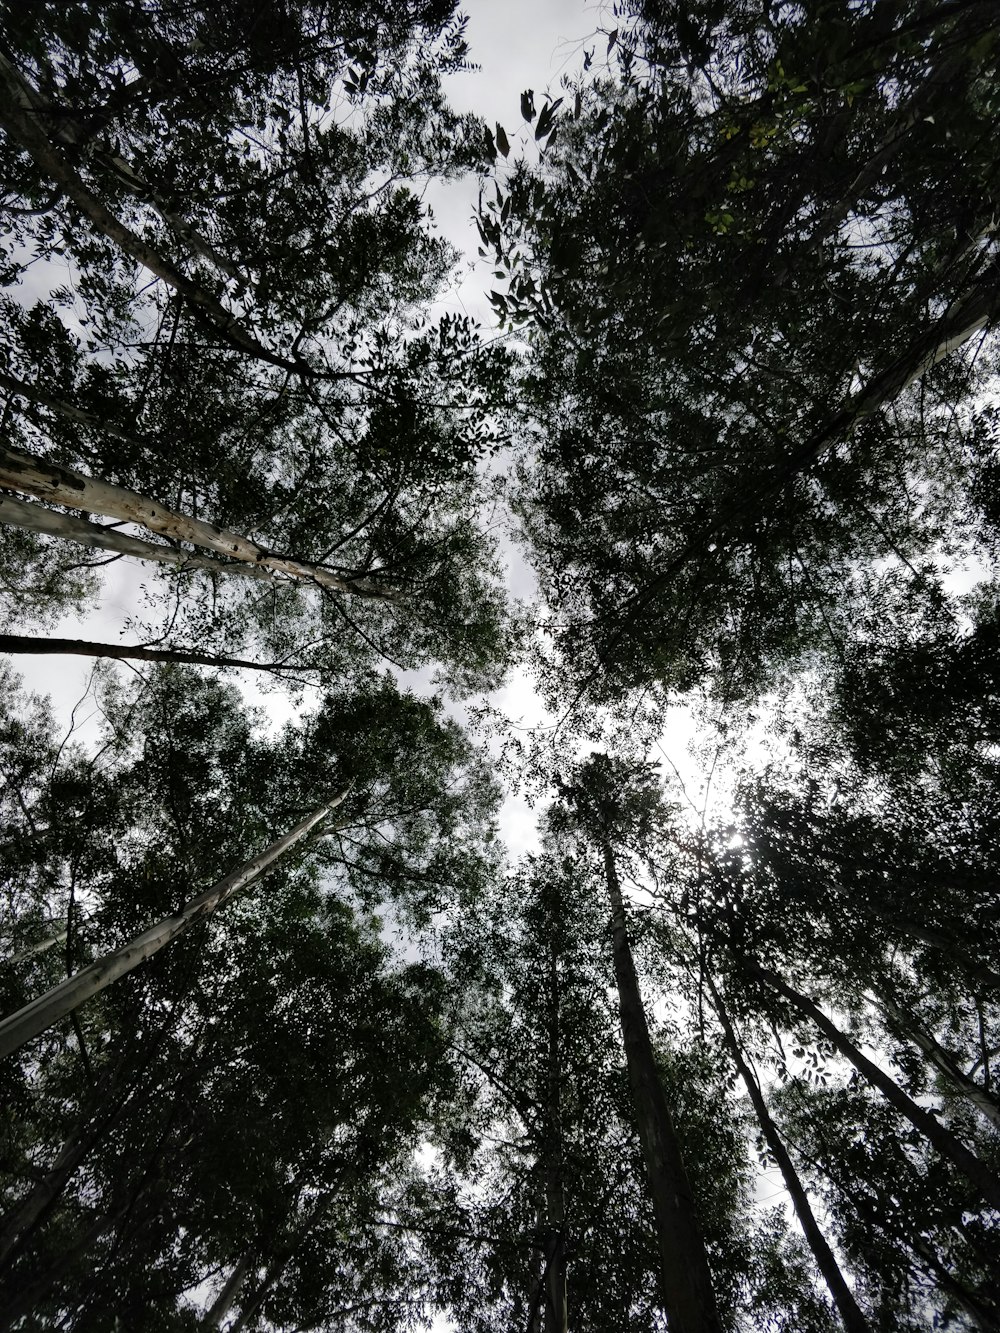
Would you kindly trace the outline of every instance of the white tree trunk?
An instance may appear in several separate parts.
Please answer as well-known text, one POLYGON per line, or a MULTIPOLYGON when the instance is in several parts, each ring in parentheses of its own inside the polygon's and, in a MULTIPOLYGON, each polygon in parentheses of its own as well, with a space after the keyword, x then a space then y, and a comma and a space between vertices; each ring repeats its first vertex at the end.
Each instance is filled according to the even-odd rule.
POLYGON ((228 563, 173 547, 151 543, 111 528, 35 504, 0 495, 0 523, 71 541, 90 548, 108 551, 155 563, 172 565, 184 569, 204 570, 213 573, 283 583, 287 581, 265 568, 238 563, 228 563))
POLYGON ((124 945, 91 964, 0 1022, 0 1058, 8 1055, 70 1013, 90 998, 133 969, 185 932, 195 923, 211 915, 231 897, 260 877, 291 848, 305 838, 350 792, 349 786, 329 803, 320 807, 261 853, 188 902, 177 914, 163 918, 124 945))
POLYGON ((0 486, 74 509, 135 523, 170 539, 187 542, 259 570, 267 570, 271 576, 316 585, 333 591, 388 601, 398 600, 396 594, 368 581, 336 574, 322 566, 273 554, 252 539, 169 508, 141 494, 8 447, 0 446, 0 486))

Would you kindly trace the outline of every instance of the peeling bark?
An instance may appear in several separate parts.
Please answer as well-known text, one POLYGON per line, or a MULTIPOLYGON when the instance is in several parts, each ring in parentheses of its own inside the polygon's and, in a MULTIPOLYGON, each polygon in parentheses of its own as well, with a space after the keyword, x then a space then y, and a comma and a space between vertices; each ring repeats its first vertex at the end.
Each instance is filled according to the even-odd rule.
POLYGON ((151 498, 53 462, 0 445, 0 486, 52 503, 137 524, 164 537, 193 544, 257 570, 266 570, 269 577, 317 585, 332 591, 386 601, 397 601, 397 594, 368 581, 334 573, 322 566, 275 554, 249 538, 160 504, 151 498))

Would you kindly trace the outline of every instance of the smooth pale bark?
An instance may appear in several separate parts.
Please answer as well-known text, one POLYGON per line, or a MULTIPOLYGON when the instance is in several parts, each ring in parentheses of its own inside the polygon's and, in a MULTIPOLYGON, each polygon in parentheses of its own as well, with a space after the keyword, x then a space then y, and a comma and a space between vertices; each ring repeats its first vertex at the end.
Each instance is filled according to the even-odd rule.
POLYGON ((924 1135, 937 1152, 948 1159, 973 1183, 983 1199, 993 1208, 1000 1208, 1000 1178, 932 1114, 913 1101, 894 1080, 864 1055, 812 1001, 795 990, 774 973, 766 971, 748 960, 747 967, 751 974, 790 1001, 795 1008, 810 1019, 828 1039, 871 1085, 880 1091, 892 1107, 924 1135))
POLYGON ((610 841, 605 838, 602 846, 611 911, 614 966, 619 999, 622 1033, 635 1112, 657 1225, 664 1306, 671 1333, 723 1333, 713 1291, 710 1268, 681 1151, 656 1064, 628 937, 624 905, 610 841))
POLYGON ((281 356, 262 345, 237 317, 200 285, 182 273, 152 246, 148 244, 110 211, 93 193, 39 126, 36 112, 24 107, 20 77, 9 61, 0 56, 0 123, 11 139, 27 151, 41 170, 80 210, 94 230, 107 237, 125 253, 181 295, 208 318, 228 342, 248 355, 291 372, 309 374, 311 369, 302 361, 281 356))
POLYGON ((164 537, 190 543, 282 579, 318 585, 329 590, 388 601, 396 600, 397 595, 365 580, 338 575, 322 566, 276 555, 249 538, 167 507, 141 494, 9 447, 0 446, 0 486, 52 503, 137 524, 164 537))
POLYGON ((880 989, 877 993, 879 1003, 901 1035, 918 1047, 927 1058, 929 1062, 956 1092, 994 1125, 1000 1128, 1000 1107, 985 1089, 964 1074, 949 1054, 917 1020, 904 1011, 880 989))
POLYGON ((253 1250, 248 1250, 236 1265, 218 1296, 206 1314, 205 1324, 208 1328, 222 1329, 235 1301, 253 1266, 255 1255, 253 1250))
MULTIPOLYGON (((56 935, 43 940, 29 947, 6 961, 12 964, 25 961, 35 955, 42 953, 63 942, 67 937, 68 931, 64 930, 56 935)), ((0 644, 4 638, 9 636, 0 636, 0 644)), ((1 647, 0 651, 9 651, 1 647)))
POLYGON ((141 448, 149 447, 137 435, 89 411, 45 391, 36 385, 27 383, 0 369, 0 386, 13 394, 27 399, 82 425, 87 426, 141 448))
POLYGON ((290 1255, 282 1254, 273 1259, 266 1272, 264 1277, 253 1292, 237 1318, 229 1327, 228 1333, 242 1333, 258 1313, 271 1291, 278 1281, 289 1261, 290 1255))
POLYGON ((305 838, 349 794, 350 786, 328 804, 320 807, 261 853, 188 902, 177 914, 163 918, 127 943, 85 968, 0 1022, 0 1058, 10 1054, 73 1011, 87 1000, 136 967, 184 933, 194 924, 212 915, 230 898, 260 877, 290 849, 305 838))
POLYGON ((154 563, 165 564, 184 569, 203 570, 214 574, 235 575, 260 581, 286 583, 287 579, 259 566, 235 562, 226 562, 173 547, 154 543, 122 533, 118 530, 36 504, 0 495, 0 522, 95 549, 108 551, 154 563))
MULTIPOLYGON (((259 663, 237 658, 176 649, 156 649, 139 646, 119 645, 58 638, 34 638, 0 633, 0 653, 41 655, 48 654, 65 654, 116 659, 150 661, 156 663, 178 663, 281 672, 281 663, 259 663)), ((40 950, 55 942, 54 940, 35 948, 40 950)))
POLYGON ((770 1115, 758 1082, 744 1059, 742 1050, 721 997, 710 975, 707 980, 728 1048, 752 1103, 759 1126, 770 1151, 778 1166, 798 1220, 817 1265, 824 1279, 847 1333, 871 1333, 871 1326, 861 1311, 832 1251, 815 1219, 808 1196, 787 1150, 770 1115))
POLYGON ((545 1196, 547 1243, 547 1295, 545 1317, 545 1333, 568 1333, 566 1229, 561 1101, 562 1074, 560 1052, 560 994, 557 945, 554 928, 550 935, 548 964, 549 990, 547 1077, 545 1196))

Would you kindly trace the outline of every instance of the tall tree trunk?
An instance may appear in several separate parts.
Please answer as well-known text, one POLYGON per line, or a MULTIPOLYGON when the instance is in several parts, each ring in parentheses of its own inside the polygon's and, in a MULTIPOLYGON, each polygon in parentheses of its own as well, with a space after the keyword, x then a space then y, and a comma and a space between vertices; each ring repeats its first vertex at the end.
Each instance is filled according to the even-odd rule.
MULTIPOLYGON (((24 961, 34 956, 45 952, 66 940, 68 933, 68 928, 55 935, 47 938, 27 948, 20 953, 5 961, 12 964, 24 961)), ((0 651, 10 651, 1 647, 0 651)), ((4 636, 0 636, 1 643, 4 636)))
POLYGON ((152 182, 142 176, 116 152, 89 142, 86 125, 68 106, 51 103, 12 63, 4 62, 8 90, 17 100, 21 110, 31 115, 37 124, 43 123, 50 139, 74 150, 87 145, 92 157, 108 169, 130 192, 151 205, 180 240, 194 254, 212 264, 222 277, 234 280, 242 289, 250 286, 247 280, 232 264, 219 254, 207 239, 190 223, 176 212, 152 182))
POLYGON ((978 982, 993 989, 1000 990, 1000 973, 986 965, 978 962, 946 932, 896 917, 892 913, 877 911, 877 915, 890 922, 902 933, 947 955, 961 968, 970 982, 978 982))
POLYGON ((896 399, 907 386, 987 326, 1000 310, 1000 287, 995 272, 990 271, 980 276, 970 290, 961 294, 934 325, 914 337, 904 351, 878 371, 802 445, 776 461, 758 485, 750 486, 727 503, 723 502, 714 516, 668 560, 658 574, 619 606, 619 615, 633 620, 692 560, 702 558, 711 545, 731 533, 734 527, 758 517, 765 502, 818 461, 865 420, 896 399))
POLYGON ((882 1092, 889 1104, 925 1136, 938 1153, 952 1162, 974 1185, 984 1200, 994 1208, 1000 1208, 1000 1178, 932 1114, 914 1102, 893 1079, 867 1058, 813 1002, 795 990, 776 975, 747 960, 746 964, 750 974, 789 1000, 798 1011, 808 1017, 870 1084, 882 1092))
POLYGON ((0 54, 0 123, 10 138, 27 152, 46 176, 73 202, 96 232, 109 238, 119 249, 173 289, 206 317, 228 343, 248 355, 293 373, 310 374, 310 367, 304 362, 274 353, 260 343, 239 318, 229 311, 207 290, 179 270, 110 211, 93 193, 39 126, 36 111, 25 108, 18 71, 0 54))
MULTIPOLYGON (((203 665, 213 667, 233 667, 280 673, 282 669, 281 663, 259 663, 237 658, 178 649, 157 649, 145 647, 56 638, 45 639, 0 633, 0 653, 38 655, 65 654, 104 658, 147 661, 157 663, 177 663, 203 665)), ((39 952, 57 942, 61 936, 34 946, 33 952, 39 952)))
POLYGON ((992 1096, 982 1087, 963 1073, 950 1055, 917 1020, 905 1012, 879 988, 877 992, 879 1002, 894 1026, 902 1036, 920 1049, 934 1068, 956 1093, 996 1126, 1000 1128, 1000 1107, 992 1096))
POLYGON ((276 555, 249 538, 165 506, 148 497, 44 459, 0 445, 0 486, 52 503, 137 524, 173 540, 186 541, 220 555, 288 579, 314 584, 334 591, 392 601, 397 595, 365 580, 336 574, 320 565, 276 555))
POLYGON ((219 1294, 206 1314, 205 1323, 208 1328, 221 1329, 253 1266, 256 1254, 252 1247, 244 1254, 236 1265, 219 1294))
POLYGON ((80 1237, 61 1250, 57 1258, 50 1262, 45 1273, 35 1281, 20 1288, 0 1311, 0 1333, 4 1333, 17 1327, 23 1327, 19 1321, 34 1310, 40 1300, 45 1297, 62 1276, 91 1245, 97 1239, 126 1214, 131 1204, 127 1200, 119 1203, 108 1212, 98 1215, 80 1237))
POLYGON ((350 792, 348 787, 328 804, 319 808, 261 853, 188 902, 177 914, 164 918, 128 942, 53 988, 0 1023, 0 1058, 10 1054, 70 1013, 86 1001, 184 933, 195 923, 213 914, 233 895, 259 878, 291 848, 305 838, 350 792))
POLYGON ((252 1293, 236 1319, 229 1327, 228 1333, 242 1333, 258 1313, 274 1286, 281 1276, 291 1256, 283 1252, 273 1258, 267 1269, 263 1278, 252 1293))
POLYGON ((808 1196, 768 1110, 758 1082, 744 1059, 741 1047, 718 990, 709 975, 708 983, 728 1047, 753 1105, 757 1120, 769 1149, 780 1170, 797 1218, 847 1333, 871 1333, 871 1326, 861 1311, 832 1251, 815 1219, 808 1196))
POLYGON ((84 1119, 63 1145, 52 1166, 15 1208, 9 1210, 0 1222, 0 1267, 4 1267, 27 1238, 43 1220, 63 1192, 76 1170, 109 1130, 124 1108, 125 1102, 121 1102, 110 1115, 105 1115, 95 1124, 84 1119))
POLYGON ((30 384, 17 378, 5 371, 0 370, 0 387, 9 391, 12 395, 25 398, 65 417, 69 420, 94 429, 140 448, 148 447, 149 442, 141 439, 136 433, 118 426, 104 417, 46 392, 34 384, 30 384))
POLYGON ((287 579, 266 568, 235 561, 226 562, 174 547, 150 542, 102 525, 37 504, 19 500, 0 494, 0 523, 68 541, 90 548, 128 556, 154 563, 171 565, 181 569, 202 570, 218 575, 243 577, 266 582, 286 583, 287 579))
POLYGON ((545 1333, 568 1333, 566 1223, 561 1101, 562 1075, 560 1049, 560 995, 556 921, 550 930, 548 968, 549 994, 546 1113, 547 1129, 545 1180, 547 1291, 545 1319, 545 1333))
POLYGON ((611 903, 614 964, 619 999, 622 1034, 637 1121, 657 1225, 664 1304, 671 1333, 723 1333, 718 1316, 707 1255, 677 1137, 656 1066, 628 937, 624 905, 610 841, 605 835, 602 846, 609 897, 611 903))

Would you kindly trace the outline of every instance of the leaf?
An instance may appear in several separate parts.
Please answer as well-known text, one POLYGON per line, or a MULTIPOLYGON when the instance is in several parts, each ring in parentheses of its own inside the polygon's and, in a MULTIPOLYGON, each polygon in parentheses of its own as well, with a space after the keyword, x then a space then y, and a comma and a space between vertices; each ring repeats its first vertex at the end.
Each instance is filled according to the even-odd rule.
POLYGON ((616 29, 611 31, 608 38, 607 53, 609 54, 616 43, 618 38, 619 29, 616 29))
POLYGON ((509 141, 503 126, 497 123, 496 128, 496 146, 505 158, 509 157, 510 147, 509 141))
POLYGON ((533 90, 529 89, 521 93, 520 100, 520 104, 522 116, 530 123, 534 118, 536 113, 534 103, 534 97, 533 90))
POLYGON ((486 153, 490 160, 496 162, 497 151, 493 133, 488 127, 484 127, 484 135, 486 147, 486 153))

